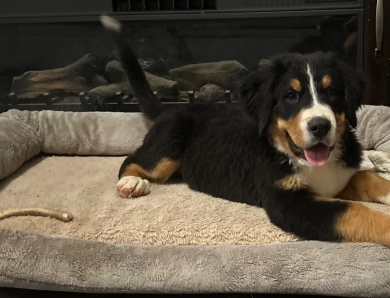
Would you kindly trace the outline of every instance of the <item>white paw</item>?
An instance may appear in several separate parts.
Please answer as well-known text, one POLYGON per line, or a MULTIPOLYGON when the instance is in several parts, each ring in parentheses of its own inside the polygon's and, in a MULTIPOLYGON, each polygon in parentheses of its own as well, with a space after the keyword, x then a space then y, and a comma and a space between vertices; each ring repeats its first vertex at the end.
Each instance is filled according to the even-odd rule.
POLYGON ((141 177, 131 176, 123 176, 119 181, 116 186, 116 190, 118 195, 125 198, 132 197, 134 198, 149 194, 151 192, 150 189, 150 183, 148 180, 140 178, 141 177))

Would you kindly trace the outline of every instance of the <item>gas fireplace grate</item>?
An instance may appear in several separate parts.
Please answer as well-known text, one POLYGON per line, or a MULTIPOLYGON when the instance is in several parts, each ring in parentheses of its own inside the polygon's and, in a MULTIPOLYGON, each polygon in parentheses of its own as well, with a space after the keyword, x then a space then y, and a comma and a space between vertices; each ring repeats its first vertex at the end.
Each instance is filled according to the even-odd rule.
MULTIPOLYGON (((6 112, 7 110, 14 109, 35 111, 46 110, 71 111, 77 112, 86 111, 134 112, 139 112, 139 106, 136 98, 123 92, 117 92, 115 95, 108 99, 104 99, 91 97, 85 92, 76 93, 58 92, 45 93, 32 99, 26 98, 19 98, 14 92, 2 97, 0 101, 0 113, 6 112)), ((209 102, 195 97, 195 91, 187 91, 188 101, 168 101, 161 99, 164 105, 176 105, 201 103, 209 102)), ((220 98, 214 98, 212 102, 220 104, 235 104, 237 103, 230 90, 226 90, 224 96, 220 98)), ((152 92, 158 97, 158 91, 152 92)))

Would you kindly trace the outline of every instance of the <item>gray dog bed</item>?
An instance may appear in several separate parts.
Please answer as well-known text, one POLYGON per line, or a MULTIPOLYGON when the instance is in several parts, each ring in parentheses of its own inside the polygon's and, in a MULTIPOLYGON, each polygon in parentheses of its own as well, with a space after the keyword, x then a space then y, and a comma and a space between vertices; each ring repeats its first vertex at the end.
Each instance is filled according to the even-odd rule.
MULTIPOLYGON (((271 224, 263 209, 227 201, 190 190, 186 185, 179 183, 164 185, 152 184, 152 194, 135 200, 118 198, 114 190, 118 170, 124 155, 132 153, 140 144, 150 125, 140 114, 109 113, 25 112, 13 110, 0 115, 0 188, 0 211, 11 208, 41 208, 56 209, 73 215, 73 221, 63 222, 47 217, 12 217, 0 221, 0 286, 36 289, 107 293, 234 293, 242 292, 265 293, 295 293, 350 296, 355 297, 390 297, 390 250, 377 245, 362 243, 339 244, 309 241, 302 241, 293 235, 284 232, 271 224)), ((390 178, 389 108, 365 106, 359 113, 359 124, 357 132, 366 151, 366 158, 363 166, 378 171, 385 177, 390 178)), ((367 203, 367 206, 390 214, 390 207, 367 203)))

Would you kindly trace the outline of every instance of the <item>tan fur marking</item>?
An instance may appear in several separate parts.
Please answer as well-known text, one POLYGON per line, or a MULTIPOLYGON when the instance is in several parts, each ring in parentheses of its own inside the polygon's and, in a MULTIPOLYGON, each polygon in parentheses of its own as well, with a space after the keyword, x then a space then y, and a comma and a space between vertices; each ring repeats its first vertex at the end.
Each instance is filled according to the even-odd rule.
POLYGON ((276 117, 274 117, 269 127, 269 130, 272 136, 276 146, 279 150, 288 154, 291 156, 295 156, 294 155, 289 146, 289 144, 287 136, 285 131, 284 131, 279 127, 278 122, 276 117))
POLYGON ((304 140, 303 133, 300 126, 303 110, 298 114, 294 118, 287 120, 280 119, 277 115, 274 115, 270 125, 269 130, 272 135, 277 147, 284 152, 294 157, 295 156, 291 150, 289 145, 288 136, 289 135, 295 144, 300 147, 304 147, 304 140))
POLYGON ((135 176, 140 177, 144 179, 149 179, 161 181, 163 182, 170 178, 173 174, 179 170, 180 166, 180 162, 178 161, 172 160, 168 158, 163 158, 155 167, 153 170, 149 170, 143 169, 140 165, 136 164, 130 164, 125 170, 120 177, 129 176, 135 176))
POLYGON ((306 188, 306 186, 300 178, 294 175, 290 175, 276 182, 276 186, 285 190, 294 190, 306 188))
POLYGON ((322 85, 324 89, 326 89, 331 85, 332 81, 332 79, 330 75, 325 75, 324 77, 323 75, 322 81, 322 85))
POLYGON ((346 121, 345 114, 343 113, 337 114, 339 113, 335 113, 336 125, 336 132, 338 137, 340 137, 343 133, 346 127, 346 121))
POLYGON ((290 84, 291 88, 298 92, 301 92, 302 90, 302 86, 300 82, 297 78, 293 78, 292 80, 291 78, 290 84))
POLYGON ((293 118, 286 121, 279 118, 277 121, 277 124, 279 128, 285 131, 287 131, 290 136, 295 144, 301 147, 305 146, 304 145, 304 138, 303 133, 301 129, 301 122, 303 110, 301 112, 296 115, 297 116, 293 118))
MULTIPOLYGON (((390 216, 380 212, 371 209, 358 202, 347 202, 348 206, 346 211, 339 216, 335 223, 335 228, 342 238, 343 242, 371 242, 390 247, 390 233, 389 229, 390 221, 390 216)), ((346 202, 339 199, 320 197, 316 197, 316 201, 339 202, 346 202)))
POLYGON ((129 165, 128 165, 123 173, 122 172, 121 178, 125 176, 133 176, 140 177, 144 179, 147 177, 143 174, 145 171, 143 168, 136 164, 131 164, 129 165))
POLYGON ((342 237, 344 241, 351 242, 372 242, 389 247, 390 245, 390 217, 380 212, 368 208, 360 203, 354 202, 349 202, 349 208, 340 216, 336 222, 336 228, 342 237))
POLYGON ((346 120, 345 118, 345 114, 343 113, 337 114, 339 113, 335 113, 335 115, 336 123, 337 127, 344 127, 345 125, 346 120))
POLYGON ((380 200, 390 195, 390 182, 376 173, 372 171, 359 171, 351 178, 349 182, 345 188, 338 196, 340 198, 346 200, 360 201, 375 202, 381 202, 380 200))

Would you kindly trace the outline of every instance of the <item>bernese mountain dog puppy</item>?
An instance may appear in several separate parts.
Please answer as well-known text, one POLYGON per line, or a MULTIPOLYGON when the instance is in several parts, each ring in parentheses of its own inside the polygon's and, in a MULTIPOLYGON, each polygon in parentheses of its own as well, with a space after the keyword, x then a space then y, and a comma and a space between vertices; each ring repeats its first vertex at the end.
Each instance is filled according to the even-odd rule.
POLYGON ((120 168, 116 191, 122 197, 139 197, 151 193, 149 181, 164 182, 178 172, 190 188, 213 196, 264 208, 269 218, 275 225, 304 239, 340 242, 373 242, 390 247, 390 216, 368 208, 358 201, 390 203, 390 182, 371 171, 359 171, 362 158, 362 149, 353 131, 357 124, 356 112, 364 95, 364 82, 354 69, 330 53, 298 54, 289 53, 274 57, 269 65, 263 65, 248 74, 240 87, 240 104, 195 104, 166 108, 152 92, 136 57, 123 35, 120 22, 104 15, 100 20, 114 38, 118 48, 120 59, 139 103, 141 111, 154 122, 141 147, 132 155, 127 157, 120 168))

